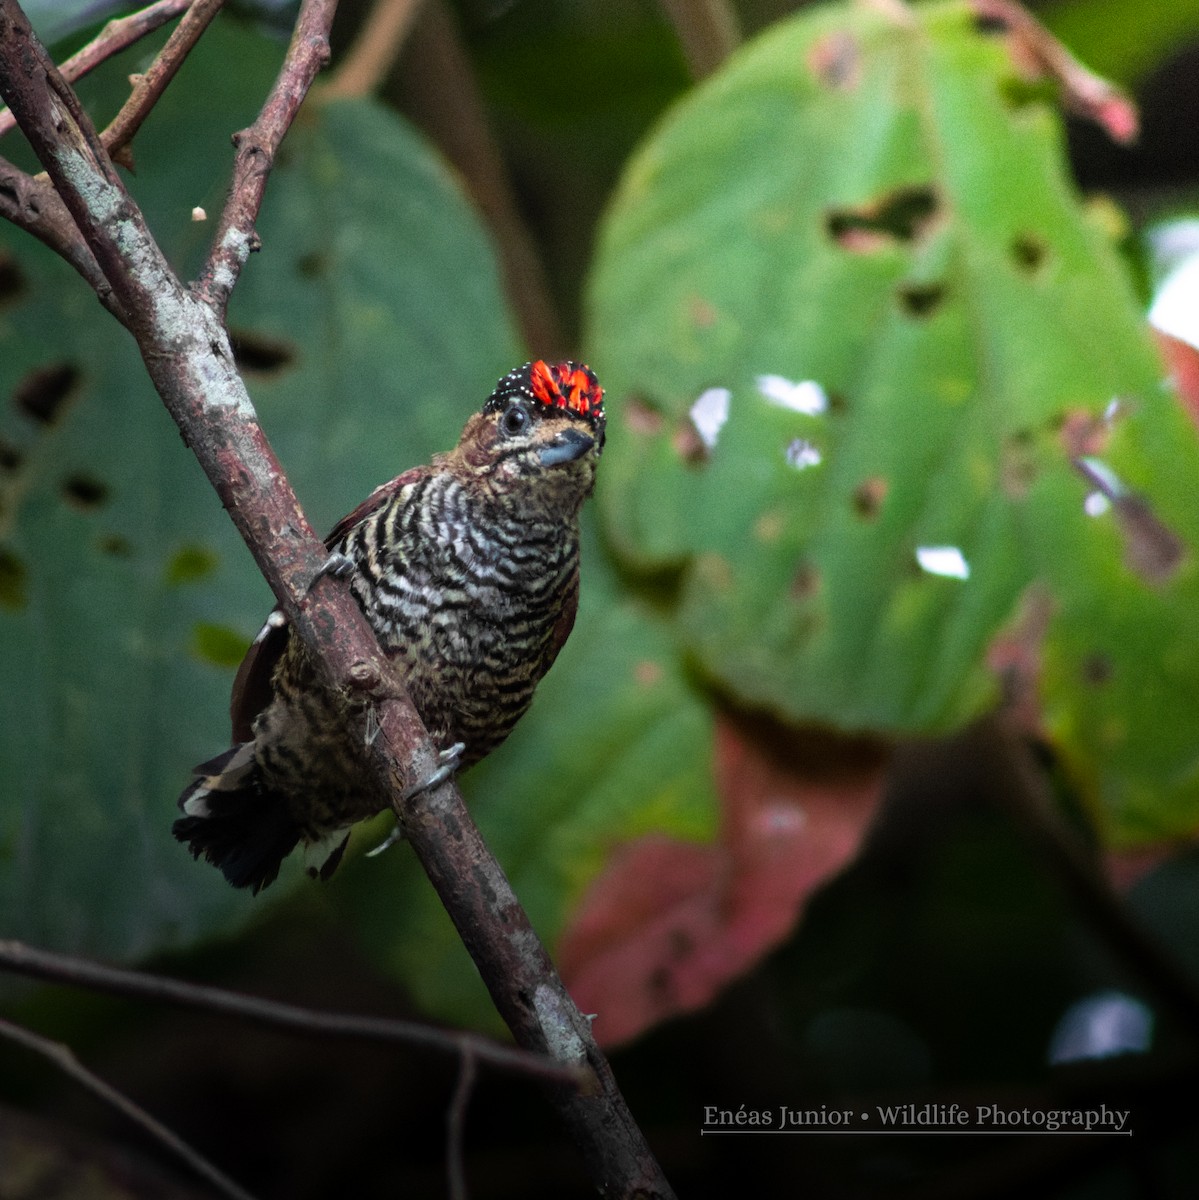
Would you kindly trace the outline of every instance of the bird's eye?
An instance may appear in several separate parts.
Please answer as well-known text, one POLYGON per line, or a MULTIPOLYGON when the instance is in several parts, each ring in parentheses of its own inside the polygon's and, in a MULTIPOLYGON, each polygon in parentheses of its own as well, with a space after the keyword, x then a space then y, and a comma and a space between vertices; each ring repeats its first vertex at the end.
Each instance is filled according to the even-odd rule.
POLYGON ((526 407, 520 404, 514 404, 504 412, 501 423, 503 432, 509 436, 515 436, 526 430, 530 422, 530 415, 526 407))

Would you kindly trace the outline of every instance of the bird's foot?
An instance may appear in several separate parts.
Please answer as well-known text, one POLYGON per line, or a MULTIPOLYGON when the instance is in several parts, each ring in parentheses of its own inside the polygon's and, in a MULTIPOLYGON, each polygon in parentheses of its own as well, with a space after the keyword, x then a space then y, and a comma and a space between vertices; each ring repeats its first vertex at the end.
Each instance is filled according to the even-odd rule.
POLYGON ((341 579, 348 578, 356 569, 356 565, 353 559, 339 551, 333 551, 326 559, 319 568, 308 586, 310 591, 324 575, 328 575, 341 579))
POLYGON ((439 766, 428 777, 406 789, 401 796, 401 802, 407 802, 416 796, 433 789, 453 776, 459 766, 465 747, 464 743, 458 742, 438 753, 439 766))
MULTIPOLYGON (((406 789, 401 795, 400 800, 402 804, 423 793, 431 790, 452 777, 458 767, 465 748, 464 743, 459 742, 439 752, 439 764, 429 776, 406 789)), ((378 856, 404 837, 403 826, 398 820, 396 826, 384 841, 367 853, 365 857, 372 858, 378 856)))
POLYGON ((366 852, 365 857, 374 858, 382 854, 393 845, 404 839, 404 832, 402 824, 397 820, 393 829, 384 841, 372 849, 366 852))

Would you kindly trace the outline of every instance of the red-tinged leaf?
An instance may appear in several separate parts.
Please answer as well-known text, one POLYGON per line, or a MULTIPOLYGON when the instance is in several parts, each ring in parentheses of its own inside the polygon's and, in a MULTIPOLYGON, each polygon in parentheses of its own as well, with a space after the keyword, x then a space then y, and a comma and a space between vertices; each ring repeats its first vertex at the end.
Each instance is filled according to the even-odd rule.
POLYGON ((1185 341, 1158 331, 1156 336, 1176 388, 1192 421, 1199 427, 1199 349, 1185 341))
POLYGON ((1109 852, 1103 856, 1102 863, 1108 881, 1119 894, 1126 894, 1144 877, 1170 859, 1177 857, 1180 848, 1175 844, 1159 844, 1109 852))
POLYGON ((624 1044, 664 1018, 700 1008, 790 934, 811 892, 846 866, 856 852, 881 796, 885 756, 877 742, 820 735, 763 736, 718 716, 715 741, 715 771, 723 808, 722 834, 714 845, 699 845, 651 835, 621 848, 591 887, 558 944, 558 957, 566 983, 583 1010, 596 1013, 595 1033, 602 1045, 624 1044))

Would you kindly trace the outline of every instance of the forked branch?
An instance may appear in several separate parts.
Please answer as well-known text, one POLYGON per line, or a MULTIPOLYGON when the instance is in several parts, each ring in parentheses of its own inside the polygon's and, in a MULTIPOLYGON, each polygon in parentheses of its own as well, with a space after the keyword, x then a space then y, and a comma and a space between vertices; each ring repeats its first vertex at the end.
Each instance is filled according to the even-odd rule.
POLYGON ((625 1104, 585 1017, 579 1013, 452 782, 403 802, 403 785, 431 774, 438 762, 427 733, 407 695, 400 693, 370 627, 344 584, 320 573, 325 555, 260 427, 233 358, 223 318, 227 298, 254 243, 253 226, 276 148, 327 53, 334 0, 304 0, 283 69, 254 127, 240 139, 233 184, 207 268, 193 292, 173 273, 78 101, 33 34, 16 0, 0 0, 0 89, 45 168, 118 302, 160 395, 198 458, 288 617, 331 688, 379 688, 375 709, 381 735, 367 740, 365 725, 348 731, 366 755, 382 795, 389 796, 421 861, 519 1045, 584 1072, 587 1085, 549 1084, 550 1095, 583 1154, 595 1185, 604 1196, 650 1199, 674 1196, 625 1104))

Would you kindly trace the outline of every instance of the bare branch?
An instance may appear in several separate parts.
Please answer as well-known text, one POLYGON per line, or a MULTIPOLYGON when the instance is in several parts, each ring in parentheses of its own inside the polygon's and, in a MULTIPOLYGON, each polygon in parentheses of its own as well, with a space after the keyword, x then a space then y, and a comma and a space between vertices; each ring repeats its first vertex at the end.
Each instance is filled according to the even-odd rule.
MULTIPOLYGON (((325 556, 266 440, 234 363, 221 314, 251 242, 252 227, 273 153, 326 51, 333 0, 305 0, 282 73, 250 138, 242 138, 231 197, 200 296, 187 292, 170 269, 77 102, 34 36, 16 0, 0 0, 0 88, 68 207, 123 306, 152 380, 214 486, 326 683, 336 689, 363 689, 373 680, 380 736, 365 751, 381 796, 394 799, 412 846, 473 957, 499 1011, 521 1046, 589 1072, 587 1088, 548 1084, 550 1095, 580 1149, 597 1189, 608 1197, 669 1200, 671 1190, 624 1101, 586 1020, 574 1005, 498 864, 483 842, 455 786, 450 781, 403 804, 396 799, 405 783, 432 775, 438 760, 425 729, 345 584, 320 573, 325 556)), ((364 717, 346 735, 366 745, 364 717)))
POLYGON ((224 4, 224 0, 195 0, 148 70, 135 78, 132 93, 113 120, 101 135, 101 142, 114 160, 132 170, 133 162, 129 145, 143 122, 160 98, 201 35, 224 4))
POLYGON ((112 1108, 120 1112, 155 1140, 184 1162, 197 1174, 233 1200, 254 1200, 249 1194, 202 1155, 130 1099, 81 1064, 69 1047, 0 1018, 0 1036, 5 1038, 45 1058, 112 1108))
POLYGON ((371 95, 377 91, 395 64, 423 0, 376 0, 354 42, 331 80, 322 90, 323 97, 355 97, 371 95))
MULTIPOLYGON (((88 74, 109 58, 114 56, 191 7, 195 0, 161 0, 145 9, 108 22, 95 38, 60 65, 59 72, 65 80, 72 83, 88 74)), ((10 109, 0 110, 0 137, 16 127, 16 121, 10 109)))
POLYGON ((337 0, 306 0, 301 8, 281 73, 253 126, 234 135, 236 157, 230 189, 207 261, 192 289, 222 320, 231 292, 250 253, 261 247, 255 224, 275 154, 319 70, 329 61, 328 32, 337 0))
POLYGON ((577 1085, 583 1080, 580 1072, 541 1055, 510 1047, 473 1033, 443 1030, 423 1023, 320 1011, 139 971, 125 969, 36 948, 14 940, 2 939, 0 943, 0 967, 28 977, 128 997, 158 1001, 232 1017, 304 1035, 411 1044, 470 1058, 503 1069, 577 1085))

